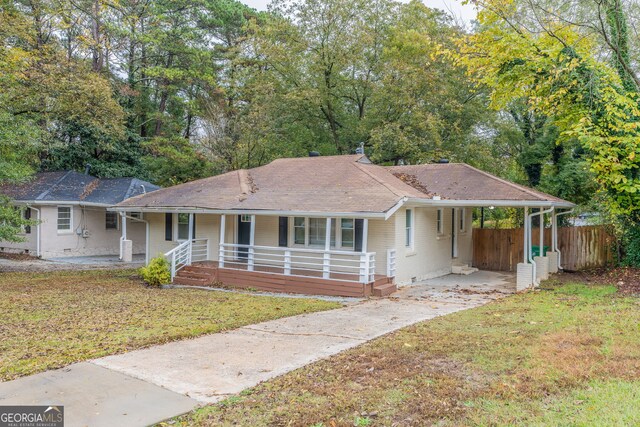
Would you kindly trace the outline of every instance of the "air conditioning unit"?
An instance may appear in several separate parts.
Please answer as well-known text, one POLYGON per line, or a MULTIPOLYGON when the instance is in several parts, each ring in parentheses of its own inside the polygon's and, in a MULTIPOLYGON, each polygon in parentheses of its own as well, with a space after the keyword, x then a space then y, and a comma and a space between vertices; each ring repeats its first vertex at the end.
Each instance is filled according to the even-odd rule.
POLYGON ((90 234, 88 229, 82 229, 82 234, 81 234, 83 238, 87 238, 90 237, 90 234))

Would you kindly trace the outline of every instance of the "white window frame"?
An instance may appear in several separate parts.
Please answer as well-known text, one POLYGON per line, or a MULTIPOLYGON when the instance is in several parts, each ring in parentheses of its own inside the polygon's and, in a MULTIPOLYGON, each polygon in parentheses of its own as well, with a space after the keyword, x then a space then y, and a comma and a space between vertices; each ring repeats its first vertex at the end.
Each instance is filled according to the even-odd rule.
POLYGON ((251 221, 251 215, 246 214, 242 214, 241 216, 240 214, 240 221, 243 223, 250 223, 251 221))
POLYGON ((109 231, 112 230, 119 230, 120 228, 120 223, 119 219, 120 215, 119 216, 117 212, 109 211, 105 211, 105 230, 109 231), (115 214, 116 218, 115 217, 116 221, 115 220, 116 225, 115 228, 107 228, 106 218, 110 213, 115 214))
POLYGON ((174 241, 177 242, 183 242, 188 240, 189 224, 189 220, 187 220, 187 237, 183 239, 180 238, 179 234, 180 216, 181 214, 186 215, 188 219, 190 214, 186 213, 175 213, 174 230, 174 241))
POLYGON ((462 207, 464 208, 459 208, 458 213, 459 216, 458 221, 458 231, 461 233, 466 233, 466 208, 462 207))
POLYGON ((59 205, 57 206, 56 217, 56 225, 57 233, 60 234, 72 234, 73 232, 73 206, 71 205, 59 205), (60 229, 59 226, 60 212, 60 208, 68 208, 69 210, 69 228, 67 229, 60 229))
POLYGON ((440 208, 438 208, 436 214, 436 232, 437 236, 441 236, 444 235, 444 209, 440 208))
POLYGON ((405 247, 409 249, 413 250, 414 246, 415 228, 415 209, 411 208, 407 208, 405 211, 405 247), (407 225, 407 215, 411 216, 410 217, 409 225, 407 225))
POLYGON ((337 218, 338 222, 336 225, 336 247, 339 247, 343 250, 355 250, 355 218, 337 218), (352 244, 349 246, 345 246, 342 239, 343 235, 343 230, 352 230, 352 244), (352 228, 343 228, 341 222, 345 220, 351 220, 352 228))
MULTIPOLYGON (((325 247, 325 244, 310 244, 309 232, 310 228, 310 219, 315 219, 326 222, 327 217, 290 217, 289 226, 289 247, 294 247, 316 249, 325 247), (296 243, 295 236, 296 228, 301 227, 295 225, 296 218, 304 218, 304 244, 300 243, 296 243)), ((353 220, 354 240, 353 246, 342 247, 342 234, 341 221, 343 218, 332 218, 331 224, 333 231, 332 236, 332 240, 330 243, 330 250, 338 250, 353 251, 355 248, 355 218, 345 218, 353 220)))

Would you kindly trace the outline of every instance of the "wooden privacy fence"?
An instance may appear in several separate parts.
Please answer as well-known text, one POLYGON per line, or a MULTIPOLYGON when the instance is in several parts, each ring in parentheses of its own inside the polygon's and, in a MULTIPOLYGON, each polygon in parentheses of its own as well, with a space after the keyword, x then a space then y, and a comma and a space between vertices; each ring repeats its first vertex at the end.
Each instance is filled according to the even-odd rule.
MULTIPOLYGON (((564 268, 571 271, 604 266, 613 262, 615 258, 614 238, 604 226, 584 226, 582 227, 564 227, 558 228, 558 247, 561 253, 561 263, 564 268)), ((475 228, 473 232, 473 265, 479 269, 499 271, 515 271, 518 263, 523 261, 524 243, 523 229, 483 229, 475 228)), ((544 246, 551 248, 551 229, 547 227, 544 231, 544 246)), ((539 229, 532 229, 532 237, 533 245, 539 245, 539 229)))

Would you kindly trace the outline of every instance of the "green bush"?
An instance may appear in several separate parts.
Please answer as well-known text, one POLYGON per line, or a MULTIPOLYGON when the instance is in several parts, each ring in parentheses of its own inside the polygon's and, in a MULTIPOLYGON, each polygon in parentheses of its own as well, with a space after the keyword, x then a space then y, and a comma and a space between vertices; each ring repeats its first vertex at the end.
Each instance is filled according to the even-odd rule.
POLYGON ((622 264, 626 266, 636 267, 640 267, 640 224, 629 221, 624 228, 622 240, 624 253, 622 261, 622 264))
POLYGON ((170 263, 162 256, 157 256, 151 260, 147 266, 140 268, 139 273, 145 282, 152 286, 158 286, 169 283, 171 282, 170 263))

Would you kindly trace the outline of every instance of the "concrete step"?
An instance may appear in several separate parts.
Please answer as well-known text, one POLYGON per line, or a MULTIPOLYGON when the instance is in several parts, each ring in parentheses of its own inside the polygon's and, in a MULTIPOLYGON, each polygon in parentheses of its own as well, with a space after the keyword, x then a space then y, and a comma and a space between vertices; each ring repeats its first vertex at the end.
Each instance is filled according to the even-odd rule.
POLYGON ((473 267, 463 267, 460 274, 465 275, 469 275, 478 271, 478 269, 473 267))
POLYGON ((378 285, 373 287, 373 296, 380 297, 388 296, 389 295, 396 291, 397 289, 396 285, 393 283, 388 283, 386 284, 378 285))

